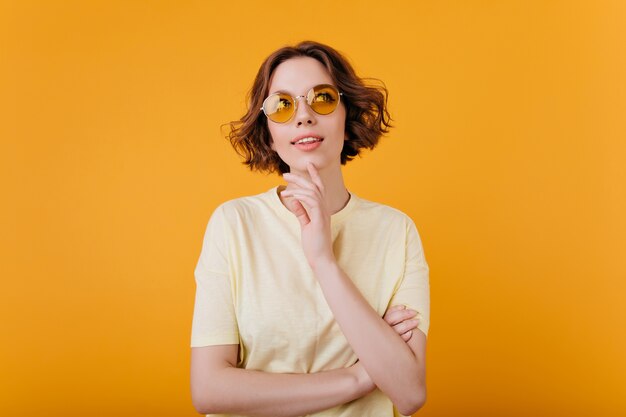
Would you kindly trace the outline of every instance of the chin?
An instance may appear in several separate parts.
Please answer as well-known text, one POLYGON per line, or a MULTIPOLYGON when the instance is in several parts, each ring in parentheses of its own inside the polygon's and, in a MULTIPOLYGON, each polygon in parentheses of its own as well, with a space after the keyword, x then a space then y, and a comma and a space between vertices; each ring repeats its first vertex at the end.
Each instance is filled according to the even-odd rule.
MULTIPOLYGON (((314 154, 301 156, 291 163, 285 161, 290 168, 291 172, 295 171, 308 172, 307 167, 308 162, 312 162, 319 171, 333 165, 333 161, 329 160, 329 156, 319 153, 320 154, 312 155, 314 154)), ((340 163, 340 153, 336 157, 336 163, 339 167, 340 163)))

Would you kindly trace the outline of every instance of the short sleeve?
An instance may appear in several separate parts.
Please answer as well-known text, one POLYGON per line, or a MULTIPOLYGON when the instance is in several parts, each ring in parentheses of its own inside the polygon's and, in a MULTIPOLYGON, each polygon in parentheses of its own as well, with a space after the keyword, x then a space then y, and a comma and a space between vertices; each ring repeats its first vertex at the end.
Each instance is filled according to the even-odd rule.
POLYGON ((239 344, 239 335, 233 299, 233 288, 228 261, 228 238, 223 205, 216 208, 207 225, 203 241, 201 253, 194 272, 196 284, 196 291, 191 336, 191 347, 198 347, 225 344, 239 344))
POLYGON ((418 312, 417 317, 419 321, 418 327, 427 337, 430 323, 430 296, 429 273, 429 267, 426 261, 422 244, 418 231, 413 221, 408 217, 405 246, 406 252, 404 274, 391 299, 389 307, 402 304, 418 312))

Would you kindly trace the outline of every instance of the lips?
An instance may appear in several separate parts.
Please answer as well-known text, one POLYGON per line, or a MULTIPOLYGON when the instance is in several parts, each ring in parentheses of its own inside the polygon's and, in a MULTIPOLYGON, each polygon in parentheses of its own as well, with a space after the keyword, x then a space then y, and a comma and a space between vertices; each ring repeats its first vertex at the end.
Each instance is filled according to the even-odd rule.
POLYGON ((294 138, 291 142, 291 144, 295 144, 298 141, 305 138, 315 138, 321 140, 319 141, 323 141, 323 137, 320 136, 315 134, 304 134, 294 138))
POLYGON ((296 149, 301 150, 299 151, 309 152, 313 151, 321 146, 322 141, 320 140, 316 140, 314 141, 302 143, 297 143, 293 145, 296 149))

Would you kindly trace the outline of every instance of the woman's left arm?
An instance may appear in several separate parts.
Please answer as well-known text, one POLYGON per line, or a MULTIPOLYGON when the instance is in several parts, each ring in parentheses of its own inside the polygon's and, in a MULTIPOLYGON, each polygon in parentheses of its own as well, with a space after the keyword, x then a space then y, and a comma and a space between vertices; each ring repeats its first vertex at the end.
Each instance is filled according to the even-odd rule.
POLYGON ((406 342, 387 324, 369 304, 352 281, 336 262, 317 263, 313 269, 321 288, 339 326, 365 369, 378 388, 388 395, 401 414, 406 415, 414 414, 424 404, 426 397, 425 364, 426 336, 420 331, 414 331, 410 340, 406 342))
POLYGON ((409 341, 405 342, 378 314, 363 296, 350 278, 339 266, 333 252, 330 231, 330 214, 326 206, 324 186, 315 166, 311 162, 308 167, 311 180, 292 174, 283 174, 284 178, 295 185, 297 189, 282 192, 284 196, 293 196, 295 201, 289 209, 297 216, 301 226, 303 250, 324 294, 326 300, 336 320, 347 340, 372 380, 392 401, 401 414, 411 415, 424 405, 426 394, 425 365, 426 335, 420 331, 415 331, 409 341))

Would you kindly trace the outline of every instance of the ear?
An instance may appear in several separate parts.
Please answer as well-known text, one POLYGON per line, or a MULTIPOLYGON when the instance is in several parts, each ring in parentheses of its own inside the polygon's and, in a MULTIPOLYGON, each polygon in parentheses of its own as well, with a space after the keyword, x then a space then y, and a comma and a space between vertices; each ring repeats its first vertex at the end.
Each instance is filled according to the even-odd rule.
POLYGON ((274 147, 274 142, 271 138, 270 140, 270 146, 273 151, 276 152, 275 145, 274 147))

